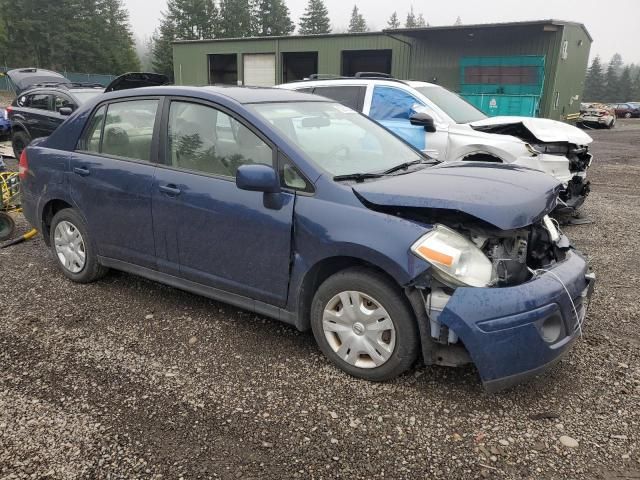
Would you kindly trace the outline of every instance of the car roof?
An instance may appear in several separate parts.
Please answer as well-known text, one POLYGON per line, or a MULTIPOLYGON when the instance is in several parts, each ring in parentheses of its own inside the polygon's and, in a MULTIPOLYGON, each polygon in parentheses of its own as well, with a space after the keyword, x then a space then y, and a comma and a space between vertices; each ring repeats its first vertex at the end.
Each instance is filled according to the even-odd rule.
POLYGON ((157 86, 126 90, 122 90, 107 94, 111 98, 124 98, 148 95, 184 95, 207 99, 207 98, 215 100, 216 97, 222 96, 242 104, 265 103, 290 102, 302 101, 309 102, 330 102, 332 101, 318 96, 281 89, 265 87, 214 86, 191 87, 185 86, 157 86))
POLYGON ((351 83, 356 83, 366 85, 383 85, 396 86, 400 83, 413 88, 428 86, 436 86, 430 83, 421 81, 405 80, 378 78, 356 77, 336 77, 338 78, 324 79, 316 79, 296 81, 281 85, 282 86, 299 86, 300 88, 331 85, 343 85, 351 83))

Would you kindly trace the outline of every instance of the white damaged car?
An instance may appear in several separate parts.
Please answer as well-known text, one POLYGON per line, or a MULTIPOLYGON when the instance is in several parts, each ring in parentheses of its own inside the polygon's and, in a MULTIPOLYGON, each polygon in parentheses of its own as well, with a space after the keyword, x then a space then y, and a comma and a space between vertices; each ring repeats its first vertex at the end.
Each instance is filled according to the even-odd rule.
POLYGON ((440 86, 420 81, 405 81, 362 74, 355 77, 320 78, 315 76, 308 80, 281 85, 278 87, 321 95, 339 102, 374 119, 430 156, 445 161, 485 161, 517 164, 543 171, 557 178, 563 185, 559 209, 560 213, 571 213, 581 206, 589 192, 589 183, 586 178, 592 158, 588 148, 593 139, 577 127, 559 121, 526 117, 488 117, 459 96, 440 86))

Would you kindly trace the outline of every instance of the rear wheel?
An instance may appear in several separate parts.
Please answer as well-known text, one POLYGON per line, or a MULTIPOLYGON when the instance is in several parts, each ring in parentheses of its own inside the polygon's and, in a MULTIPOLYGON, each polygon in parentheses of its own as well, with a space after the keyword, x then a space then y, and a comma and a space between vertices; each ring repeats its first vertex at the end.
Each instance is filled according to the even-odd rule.
POLYGON ((402 291, 382 274, 370 269, 357 267, 340 272, 327 279, 320 287, 313 300, 311 312, 311 324, 315 339, 323 353, 340 369, 354 376, 373 381, 384 381, 398 376, 411 367, 416 360, 419 348, 418 332, 414 315, 402 291))
POLYGON ((629 112, 627 112, 623 115, 625 116, 623 117, 628 119, 632 117, 632 114, 629 112))
POLYGON ((23 130, 18 130, 12 133, 12 146, 15 158, 19 159, 22 152, 29 144, 31 140, 30 136, 23 130))
POLYGON ((13 234, 15 230, 15 223, 12 217, 8 214, 4 212, 0 212, 0 242, 9 239, 13 234))
POLYGON ((55 258, 64 275, 76 283, 90 283, 102 277, 108 270, 99 264, 97 257, 97 252, 89 235, 86 225, 80 215, 72 209, 63 209, 53 217, 50 229, 50 245, 55 258))

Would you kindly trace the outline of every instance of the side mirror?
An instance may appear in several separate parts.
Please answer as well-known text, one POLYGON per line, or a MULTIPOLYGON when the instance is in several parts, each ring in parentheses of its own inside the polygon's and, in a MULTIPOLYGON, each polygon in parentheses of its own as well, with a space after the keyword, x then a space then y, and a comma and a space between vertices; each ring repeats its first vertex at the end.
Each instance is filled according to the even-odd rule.
POLYGON ((432 133, 436 132, 436 128, 435 125, 434 120, 429 114, 422 112, 417 112, 413 114, 409 118, 411 125, 416 126, 423 126, 425 131, 432 133))
POLYGON ((68 116, 72 114, 73 113, 73 109, 70 107, 62 107, 58 109, 58 113, 63 116, 68 116))
POLYGON ((241 165, 237 170, 236 177, 236 184, 239 189, 249 191, 253 191, 267 193, 278 193, 281 191, 279 179, 275 170, 270 166, 259 164, 241 165))

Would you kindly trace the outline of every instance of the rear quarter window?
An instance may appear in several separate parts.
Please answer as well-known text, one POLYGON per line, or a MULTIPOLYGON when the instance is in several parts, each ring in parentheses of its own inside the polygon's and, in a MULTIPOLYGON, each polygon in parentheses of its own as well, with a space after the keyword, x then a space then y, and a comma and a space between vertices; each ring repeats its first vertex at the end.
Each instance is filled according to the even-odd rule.
POLYGON ((315 94, 333 100, 361 113, 364 106, 364 100, 366 92, 366 86, 346 86, 338 86, 316 87, 313 92, 315 94))

